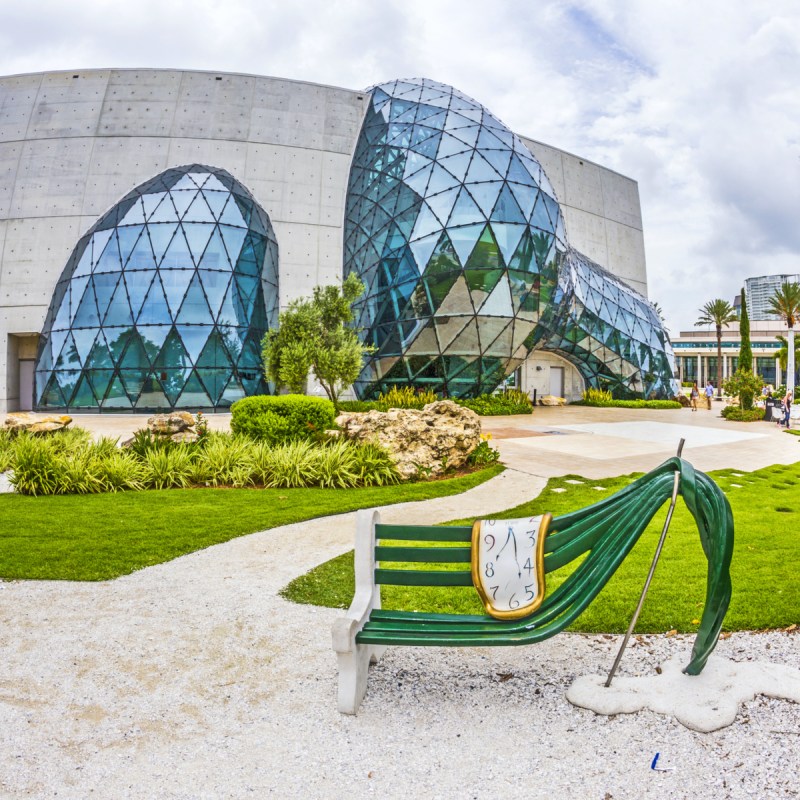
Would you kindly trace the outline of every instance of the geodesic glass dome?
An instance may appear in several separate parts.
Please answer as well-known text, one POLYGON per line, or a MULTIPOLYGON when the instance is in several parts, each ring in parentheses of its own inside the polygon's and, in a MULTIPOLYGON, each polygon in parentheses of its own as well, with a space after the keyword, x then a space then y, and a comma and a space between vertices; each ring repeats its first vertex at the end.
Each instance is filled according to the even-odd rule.
POLYGON ((249 191, 224 170, 198 165, 170 169, 133 190, 100 219, 78 242, 56 287, 45 322, 36 363, 35 405, 37 409, 112 410, 214 409, 227 407, 239 397, 267 391, 261 371, 260 342, 267 329, 278 324, 278 246, 268 217, 249 191))
POLYGON ((610 388, 619 395, 671 397, 676 390, 674 356, 666 333, 648 300, 569 246, 561 210, 547 176, 521 140, 483 106, 449 86, 426 79, 395 80, 374 87, 351 165, 346 204, 344 274, 355 273, 365 282, 366 292, 353 307, 363 340, 375 347, 355 385, 359 397, 372 397, 396 384, 409 384, 453 396, 468 396, 490 391, 524 362, 533 348, 555 351, 575 365, 589 386, 610 388))

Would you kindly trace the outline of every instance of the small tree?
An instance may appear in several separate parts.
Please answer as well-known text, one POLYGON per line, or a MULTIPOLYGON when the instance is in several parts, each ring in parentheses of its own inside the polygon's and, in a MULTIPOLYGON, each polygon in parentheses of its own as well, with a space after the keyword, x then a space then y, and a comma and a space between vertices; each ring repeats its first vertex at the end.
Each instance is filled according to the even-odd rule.
POLYGON ((750 336, 750 330, 749 319, 744 288, 741 290, 740 333, 740 347, 737 364, 737 369, 752 372, 753 359, 750 336))
POLYGON ((355 382, 360 372, 364 356, 374 349, 359 342, 356 329, 346 327, 353 319, 351 305, 364 291, 364 285, 355 274, 350 274, 340 286, 315 287, 311 298, 303 298, 293 301, 279 317, 279 328, 267 333, 262 342, 262 355, 266 377, 280 386, 286 386, 294 393, 303 393, 310 369, 338 411, 338 399, 341 393, 355 382))
POLYGON ((763 380, 761 376, 747 370, 737 369, 734 375, 724 381, 724 387, 726 394, 733 396, 738 396, 739 402, 739 407, 746 410, 752 409, 753 405, 753 397, 760 390, 763 385, 763 380))
POLYGON ((780 289, 776 290, 769 302, 769 307, 771 312, 780 316, 782 320, 786 322, 788 329, 788 341, 787 376, 786 383, 787 391, 794 391, 795 359, 794 336, 794 325, 800 315, 800 283, 783 283, 780 289))
POLYGON ((716 299, 706 303, 700 310, 700 316, 695 325, 714 325, 716 330, 717 348, 717 387, 718 397, 722 396, 722 354, 721 347, 722 327, 736 321, 737 317, 733 308, 728 301, 721 299, 716 299))

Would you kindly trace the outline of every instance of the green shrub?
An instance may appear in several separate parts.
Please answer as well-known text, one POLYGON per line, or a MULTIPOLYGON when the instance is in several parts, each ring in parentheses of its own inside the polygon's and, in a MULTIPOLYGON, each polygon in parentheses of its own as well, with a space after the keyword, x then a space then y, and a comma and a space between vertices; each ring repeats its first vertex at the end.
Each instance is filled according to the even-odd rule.
POLYGON ((318 467, 318 460, 316 452, 319 448, 314 446, 311 442, 300 440, 277 446, 266 451, 262 454, 263 460, 260 470, 265 476, 264 486, 272 488, 283 488, 306 487, 316 485, 319 476, 318 467))
POLYGON ((152 449, 146 452, 143 459, 144 474, 143 482, 146 487, 156 489, 179 488, 185 488, 190 485, 193 472, 193 455, 189 446, 184 443, 177 444, 173 447, 162 449, 152 449))
POLYGON ((751 422, 764 420, 764 410, 759 408, 749 409, 743 409, 734 405, 728 405, 722 409, 721 414, 724 418, 733 421, 751 422))
POLYGON ((434 402, 438 399, 434 392, 430 390, 424 390, 418 391, 413 385, 406 385, 401 387, 393 386, 388 392, 380 394, 377 401, 377 409, 381 411, 386 411, 392 408, 422 409, 427 404, 434 402))
POLYGON ((190 478, 192 483, 216 486, 228 486, 241 487, 253 484, 253 452, 255 444, 251 439, 219 433, 209 434, 204 448, 197 453, 190 478))
POLYGON ((485 394, 471 399, 456 399, 455 402, 474 411, 481 416, 500 416, 505 415, 528 414, 532 413, 533 407, 526 394, 517 390, 509 390, 508 392, 494 395, 485 394))
POLYGON ((356 485, 366 487, 391 485, 400 482, 400 476, 395 464, 385 449, 375 444, 367 443, 363 444, 350 444, 354 457, 354 465, 353 469, 356 475, 357 481, 356 485))
POLYGON ((467 464, 471 466, 487 466, 496 463, 499 459, 500 455, 499 451, 492 447, 486 439, 482 439, 478 446, 469 455, 467 459, 467 464))
POLYGON ((235 402, 231 407, 231 429, 233 433, 248 436, 253 439, 273 443, 302 440, 319 437, 327 429, 333 427, 334 415, 334 405, 329 399, 299 395, 287 395, 273 396, 261 395, 244 398, 235 402))
POLYGON ((100 491, 113 492, 127 490, 140 490, 144 488, 145 469, 140 459, 133 454, 127 451, 115 449, 95 462, 95 473, 101 485, 100 491))
POLYGON ((340 413, 346 413, 367 412, 373 410, 380 410, 378 401, 368 401, 351 400, 347 401, 339 401, 339 407, 340 413))
POLYGON ((11 431, 0 429, 0 473, 4 472, 11 468, 13 463, 14 445, 14 438, 11 431))
MULTIPOLYGON (((584 399, 573 405, 581 405, 595 407, 611 407, 637 409, 641 408, 652 409, 677 409, 682 408, 681 402, 674 400, 646 400, 642 399, 630 400, 623 400, 600 398, 596 396, 588 398, 588 392, 584 394, 584 399)), ((606 395, 606 392, 598 392, 598 394, 606 395)))
POLYGON ((61 466, 59 456, 51 438, 20 435, 16 438, 14 452, 14 469, 10 480, 16 491, 22 494, 35 496, 58 494, 61 483, 61 466))
POLYGON ((610 390, 597 389, 590 387, 583 392, 583 404, 591 406, 599 406, 599 407, 611 405, 615 402, 612 394, 610 390))

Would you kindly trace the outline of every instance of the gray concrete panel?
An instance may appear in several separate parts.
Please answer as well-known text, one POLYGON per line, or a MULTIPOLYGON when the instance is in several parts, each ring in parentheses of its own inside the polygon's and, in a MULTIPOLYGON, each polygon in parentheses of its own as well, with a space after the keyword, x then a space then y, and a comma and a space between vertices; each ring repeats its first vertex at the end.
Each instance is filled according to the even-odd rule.
POLYGON ((613 272, 608 251, 605 221, 603 217, 566 205, 562 205, 566 228, 570 244, 579 251, 591 259, 613 272))
MULTIPOLYGON (((199 138, 169 139, 168 156, 164 168, 197 163, 225 169, 238 179, 244 174, 247 154, 247 144, 239 141, 205 139, 199 138)), ((140 182, 158 172, 154 170, 140 182)), ((246 180, 242 181, 247 185, 246 180)))
POLYGON ((0 141, 22 141, 25 137, 43 76, 39 74, 17 76, 3 79, 0 91, 0 141))
POLYGON ((95 70, 70 73, 49 73, 42 76, 42 80, 26 135, 30 139, 96 135, 110 72, 106 70, 95 70))
POLYGON ((86 186, 86 171, 91 155, 93 138, 32 139, 25 142, 20 156, 14 190, 8 216, 15 218, 67 215, 80 213, 86 186))
POLYGON ((20 157, 24 146, 21 142, 0 142, 0 219, 8 217, 10 210, 16 179, 20 157))
POLYGON ((641 232, 635 228, 608 220, 606 224, 606 236, 608 247, 609 261, 613 266, 612 271, 627 281, 635 281, 646 285, 647 280, 644 244, 641 232))
POLYGON ((602 168, 592 163, 566 153, 562 153, 562 160, 565 188, 565 192, 562 198, 564 203, 575 208, 600 216, 604 216, 603 197, 601 181, 602 168))
POLYGON ((602 186, 604 214, 607 218, 639 230, 643 229, 638 185, 636 181, 609 170, 600 170, 602 186))

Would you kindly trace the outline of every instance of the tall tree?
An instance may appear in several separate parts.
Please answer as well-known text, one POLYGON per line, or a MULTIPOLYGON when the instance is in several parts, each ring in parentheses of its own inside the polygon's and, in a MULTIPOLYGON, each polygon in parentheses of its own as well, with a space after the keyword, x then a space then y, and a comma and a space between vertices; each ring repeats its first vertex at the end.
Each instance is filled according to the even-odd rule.
POLYGON ((783 283, 780 288, 776 290, 769 300, 769 308, 771 312, 779 316, 786 322, 788 329, 788 341, 787 378, 786 383, 787 391, 794 391, 795 361, 794 334, 794 325, 800 315, 800 283, 783 283))
MULTIPOLYGON (((781 335, 777 335, 775 338, 782 344, 776 354, 781 370, 785 374, 788 367, 788 343, 787 338, 781 335)), ((800 339, 795 339, 794 343, 795 359, 795 363, 798 363, 800 355, 800 339)))
POLYGON ((353 319, 351 304, 364 292, 364 284, 352 272, 340 286, 315 287, 311 298, 303 298, 293 301, 279 317, 279 328, 267 333, 262 342, 262 354, 266 376, 280 386, 286 386, 293 392, 300 393, 304 391, 309 371, 312 371, 337 410, 339 394, 355 382, 361 369, 364 355, 372 351, 371 347, 362 345, 355 330, 347 326, 353 319))
POLYGON ((700 310, 700 316, 695 325, 714 325, 716 330, 717 348, 717 371, 716 378, 718 397, 722 397, 722 355, 721 346, 722 328, 737 320, 737 316, 734 309, 728 301, 721 299, 716 299, 706 303, 700 310))
POLYGON ((755 390, 751 388, 754 384, 748 384, 747 376, 753 376, 753 359, 750 335, 750 329, 745 292, 743 287, 741 293, 741 304, 739 328, 740 332, 740 347, 737 364, 737 373, 735 377, 739 376, 741 386, 738 392, 740 400, 740 407, 746 410, 752 409, 755 390))

